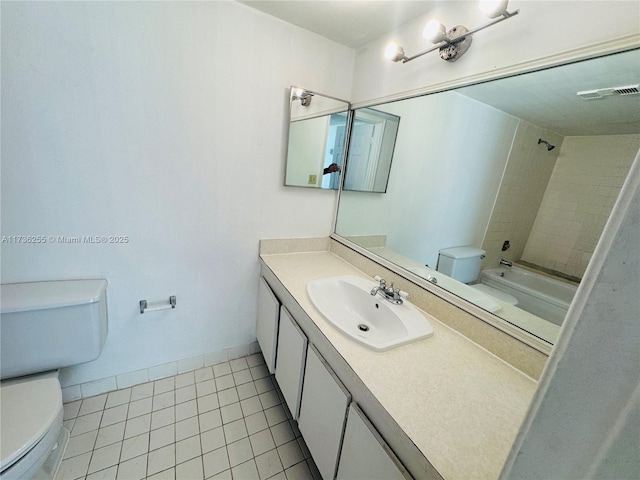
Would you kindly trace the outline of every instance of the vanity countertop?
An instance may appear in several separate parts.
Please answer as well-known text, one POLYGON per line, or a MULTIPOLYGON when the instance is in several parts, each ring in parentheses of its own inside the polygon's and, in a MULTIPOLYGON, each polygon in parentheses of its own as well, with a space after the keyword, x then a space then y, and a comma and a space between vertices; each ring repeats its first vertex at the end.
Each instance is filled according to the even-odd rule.
POLYGON ((435 334, 431 337, 384 352, 375 352, 349 339, 323 318, 313 305, 307 293, 307 283, 312 280, 340 275, 366 275, 339 257, 327 251, 319 252, 261 255, 262 262, 270 269, 398 425, 445 479, 474 479, 498 477, 537 386, 535 381, 439 321, 430 320, 435 334))

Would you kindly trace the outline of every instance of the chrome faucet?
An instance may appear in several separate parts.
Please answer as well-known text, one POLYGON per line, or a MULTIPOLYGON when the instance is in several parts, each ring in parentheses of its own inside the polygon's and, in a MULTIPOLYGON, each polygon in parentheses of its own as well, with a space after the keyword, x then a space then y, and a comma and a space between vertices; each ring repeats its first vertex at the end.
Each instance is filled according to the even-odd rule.
POLYGON ((403 303, 403 298, 407 299, 409 298, 409 294, 405 292, 398 289, 394 289, 393 281, 388 288, 385 280, 378 276, 375 276, 374 279, 379 282, 379 285, 373 288, 370 293, 374 296, 380 293, 383 298, 392 303, 396 305, 399 305, 403 303))
POLYGON ((504 259, 501 259, 499 263, 500 265, 504 265, 510 267, 512 267, 512 262, 508 261, 504 259))

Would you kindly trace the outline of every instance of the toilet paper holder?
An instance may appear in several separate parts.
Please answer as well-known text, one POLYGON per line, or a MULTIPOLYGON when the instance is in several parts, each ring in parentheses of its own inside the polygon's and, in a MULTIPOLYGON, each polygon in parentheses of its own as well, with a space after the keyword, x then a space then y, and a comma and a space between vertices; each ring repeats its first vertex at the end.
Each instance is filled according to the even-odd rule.
POLYGON ((176 300, 176 296, 169 296, 169 303, 164 303, 150 304, 145 300, 140 300, 139 304, 140 310, 140 314, 144 314, 145 312, 149 312, 162 310, 169 309, 175 309, 177 301, 176 300))

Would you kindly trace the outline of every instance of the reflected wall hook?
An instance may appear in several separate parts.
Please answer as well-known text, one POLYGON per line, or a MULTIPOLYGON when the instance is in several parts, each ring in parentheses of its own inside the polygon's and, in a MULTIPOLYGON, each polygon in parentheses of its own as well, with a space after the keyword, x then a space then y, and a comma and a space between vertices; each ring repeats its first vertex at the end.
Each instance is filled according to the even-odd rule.
POLYGON ((164 303, 148 304, 147 300, 140 300, 139 304, 140 308, 140 314, 144 314, 146 312, 150 312, 168 309, 172 309, 176 308, 176 296, 169 296, 169 303, 164 303))

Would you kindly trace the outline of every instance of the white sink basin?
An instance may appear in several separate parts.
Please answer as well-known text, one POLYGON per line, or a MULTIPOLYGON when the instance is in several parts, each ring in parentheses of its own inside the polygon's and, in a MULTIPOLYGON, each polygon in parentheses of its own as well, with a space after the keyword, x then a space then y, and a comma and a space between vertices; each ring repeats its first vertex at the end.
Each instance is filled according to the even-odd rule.
POLYGON ((433 330, 426 317, 405 299, 402 305, 394 305, 378 295, 371 296, 371 289, 379 285, 370 280, 355 276, 342 276, 315 280, 308 283, 307 290, 313 304, 328 321, 350 338, 374 350, 383 351, 433 335, 433 330))

